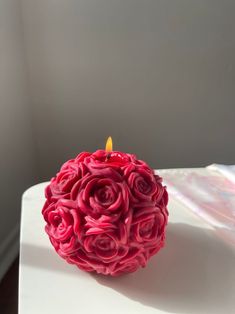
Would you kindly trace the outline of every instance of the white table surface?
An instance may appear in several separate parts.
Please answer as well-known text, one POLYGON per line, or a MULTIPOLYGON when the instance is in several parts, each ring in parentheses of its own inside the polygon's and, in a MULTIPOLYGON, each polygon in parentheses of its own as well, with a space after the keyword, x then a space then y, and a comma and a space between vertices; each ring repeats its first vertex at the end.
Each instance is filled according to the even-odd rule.
POLYGON ((105 277, 86 273, 73 266, 68 264, 55 253, 44 230, 44 222, 41 211, 44 201, 44 188, 47 183, 42 183, 28 189, 23 195, 22 204, 21 234, 20 243, 19 298, 19 314, 78 314, 91 314, 95 313, 110 314, 190 313, 223 314, 235 313, 235 249, 218 238, 212 228, 171 197, 169 205, 170 216, 167 231, 167 239, 165 248, 152 258, 147 267, 132 274, 116 278, 105 277))

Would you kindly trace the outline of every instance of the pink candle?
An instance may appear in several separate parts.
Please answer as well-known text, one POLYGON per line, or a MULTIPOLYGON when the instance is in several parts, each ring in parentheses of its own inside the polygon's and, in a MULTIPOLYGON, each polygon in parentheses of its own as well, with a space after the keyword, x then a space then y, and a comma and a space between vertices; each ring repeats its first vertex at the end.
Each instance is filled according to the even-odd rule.
POLYGON ((66 162, 47 187, 45 191, 46 201, 42 211, 46 224, 45 229, 53 246, 58 254, 68 262, 76 265, 82 270, 116 276, 121 274, 135 271, 140 267, 145 267, 148 260, 151 256, 157 253, 164 244, 165 236, 165 230, 168 218, 167 204, 168 196, 166 189, 162 184, 162 179, 144 162, 137 159, 134 155, 112 150, 112 139, 108 138, 105 150, 98 150, 93 153, 81 152, 77 157, 66 162))

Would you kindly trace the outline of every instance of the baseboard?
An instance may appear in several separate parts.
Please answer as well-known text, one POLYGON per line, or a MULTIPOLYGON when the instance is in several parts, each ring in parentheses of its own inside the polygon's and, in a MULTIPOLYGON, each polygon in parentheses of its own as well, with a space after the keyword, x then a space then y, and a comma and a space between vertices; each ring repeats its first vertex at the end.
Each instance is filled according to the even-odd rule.
POLYGON ((0 245, 0 282, 3 277, 17 256, 17 255, 19 251, 19 224, 17 224, 9 233, 8 235, 0 245))

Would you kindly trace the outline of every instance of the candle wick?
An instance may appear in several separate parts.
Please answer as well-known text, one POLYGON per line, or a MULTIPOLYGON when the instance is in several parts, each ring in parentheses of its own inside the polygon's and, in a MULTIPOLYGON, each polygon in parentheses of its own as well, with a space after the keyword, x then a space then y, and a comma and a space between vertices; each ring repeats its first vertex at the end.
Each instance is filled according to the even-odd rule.
POLYGON ((106 160, 107 161, 111 158, 111 154, 109 153, 107 153, 106 160))

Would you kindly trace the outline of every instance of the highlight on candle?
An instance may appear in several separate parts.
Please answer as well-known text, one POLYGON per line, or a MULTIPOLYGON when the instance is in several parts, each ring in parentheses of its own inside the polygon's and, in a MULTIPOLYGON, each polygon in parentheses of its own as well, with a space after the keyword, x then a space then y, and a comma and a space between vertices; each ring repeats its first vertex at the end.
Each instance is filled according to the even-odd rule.
POLYGON ((106 152, 112 152, 113 148, 112 138, 113 137, 109 136, 106 142, 106 144, 105 148, 106 152))

